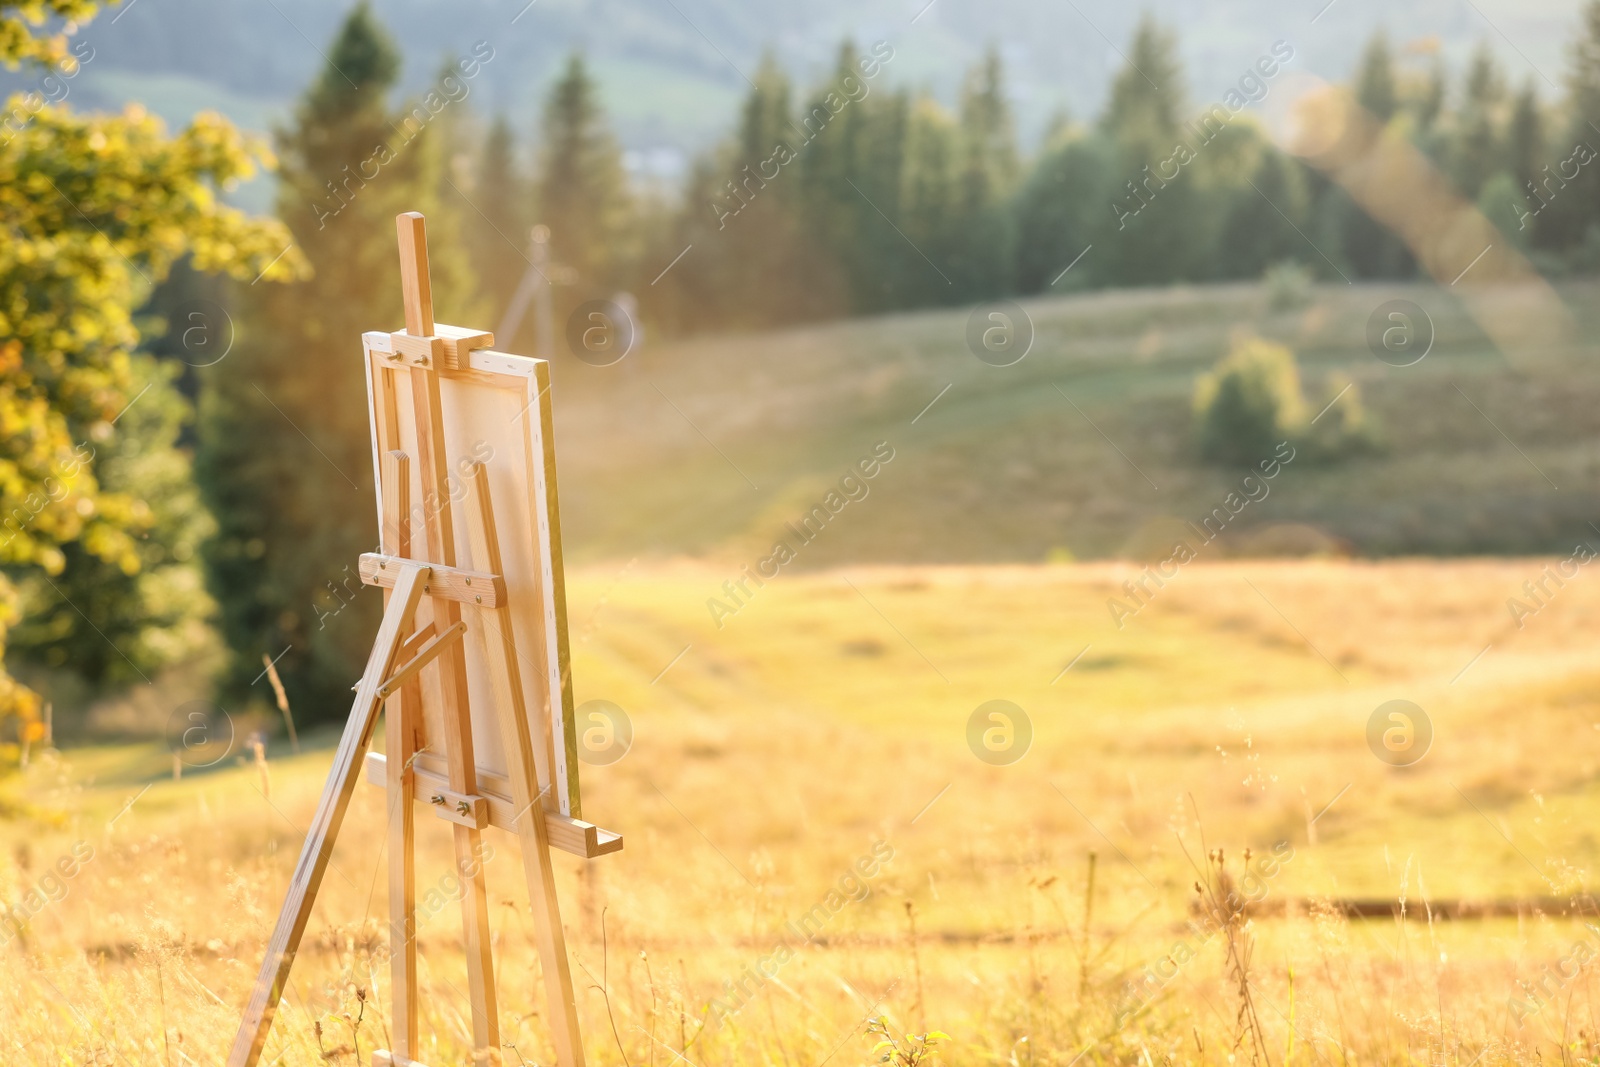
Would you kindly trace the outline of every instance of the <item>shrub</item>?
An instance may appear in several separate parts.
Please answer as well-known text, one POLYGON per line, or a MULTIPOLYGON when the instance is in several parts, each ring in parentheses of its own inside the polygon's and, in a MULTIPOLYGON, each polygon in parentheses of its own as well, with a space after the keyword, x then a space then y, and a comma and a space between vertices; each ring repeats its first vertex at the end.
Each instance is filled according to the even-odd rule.
POLYGON ((1323 412, 1309 428, 1307 441, 1308 459, 1330 461, 1347 456, 1381 451, 1381 441, 1376 425, 1365 409, 1358 386, 1347 376, 1336 374, 1328 380, 1319 410, 1323 412))
POLYGON ((1291 260, 1273 264, 1267 267, 1263 276, 1270 311, 1287 311, 1299 308, 1311 303, 1314 278, 1310 268, 1291 260))
POLYGON ((1272 453, 1278 442, 1300 436, 1306 424, 1305 404, 1294 355, 1288 348, 1257 338, 1240 341, 1212 370, 1197 381, 1194 397, 1195 425, 1201 456, 1210 461, 1251 465, 1272 453))

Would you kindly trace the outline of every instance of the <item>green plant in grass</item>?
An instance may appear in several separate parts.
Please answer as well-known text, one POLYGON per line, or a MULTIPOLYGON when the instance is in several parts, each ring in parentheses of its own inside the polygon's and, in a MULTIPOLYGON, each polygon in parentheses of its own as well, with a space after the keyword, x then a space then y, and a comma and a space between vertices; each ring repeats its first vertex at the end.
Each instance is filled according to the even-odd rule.
POLYGON ((865 1031, 865 1036, 876 1036, 880 1038, 872 1050, 879 1063, 895 1067, 926 1067, 936 1055, 936 1049, 939 1044, 950 1040, 949 1035, 938 1031, 917 1035, 908 1033, 898 1040, 890 1028, 886 1017, 880 1016, 868 1022, 865 1031))

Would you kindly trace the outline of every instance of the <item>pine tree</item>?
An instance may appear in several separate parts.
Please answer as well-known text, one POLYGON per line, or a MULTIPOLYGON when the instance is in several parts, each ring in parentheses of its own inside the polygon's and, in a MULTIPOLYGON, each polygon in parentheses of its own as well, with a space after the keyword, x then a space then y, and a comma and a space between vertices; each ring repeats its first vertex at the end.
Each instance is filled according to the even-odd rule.
POLYGON ((965 182, 969 201, 992 201, 1010 194, 1018 178, 1019 160, 1012 114, 1004 93, 1002 61, 997 48, 991 45, 981 63, 967 73, 960 100, 960 119, 965 159, 965 182))
POLYGON ((1515 100, 1507 134, 1506 167, 1518 190, 1536 181, 1545 162, 1544 119, 1535 85, 1530 77, 1515 100))
MULTIPOLYGON (((731 141, 695 161, 687 181, 682 206, 643 259, 657 271, 692 245, 694 252, 681 260, 657 286, 644 285, 641 294, 652 320, 682 333, 717 327, 755 328, 779 323, 827 318, 847 307, 846 283, 823 234, 808 227, 804 205, 809 191, 804 155, 810 151, 804 126, 793 117, 793 87, 774 54, 767 53, 755 73, 753 87, 742 105, 739 124, 731 141)), ((640 278, 654 275, 649 267, 640 278)))
MULTIPOLYGON (((857 184, 902 228, 907 213, 904 200, 906 156, 911 120, 910 94, 883 90, 857 104, 861 121, 856 128, 857 184)), ((877 236, 855 252, 853 279, 858 286, 856 305, 861 311, 870 312, 906 306, 920 283, 944 283, 915 249, 878 219, 878 226, 869 231, 877 236)), ((947 301, 957 299, 950 285, 942 285, 947 292, 933 299, 947 301)), ((950 275, 958 290, 961 281, 950 275)))
POLYGON ((446 323, 494 328, 493 302, 480 284, 478 276, 466 254, 471 221, 484 219, 471 176, 470 149, 477 129, 461 75, 464 61, 450 57, 442 63, 429 90, 401 107, 412 117, 400 120, 399 127, 405 131, 425 113, 430 118, 405 146, 398 175, 411 207, 426 214, 430 236, 432 286, 436 311, 446 323))
POLYGON ((959 254, 966 235, 963 224, 962 139, 957 120, 934 100, 923 95, 909 105, 901 200, 904 232, 915 249, 907 249, 916 260, 908 262, 905 285, 908 305, 924 305, 963 299, 951 291, 951 285, 923 260, 916 250, 946 271, 959 254))
MULTIPOLYGON (((1575 37, 1572 48, 1571 68, 1568 78, 1575 127, 1600 126, 1600 0, 1592 0, 1584 7, 1581 17, 1581 33, 1575 37)), ((1590 133, 1581 133, 1584 138, 1590 133)))
POLYGON ((875 306, 879 295, 868 264, 896 254, 889 242, 903 240, 893 231, 901 216, 899 178, 866 171, 868 117, 865 100, 852 100, 846 90, 846 78, 858 83, 858 52, 848 39, 840 45, 831 75, 807 96, 796 124, 799 176, 801 180, 799 213, 803 230, 813 235, 833 271, 838 272, 851 310, 862 312, 875 306))
POLYGON ((1101 122, 1102 128, 1120 140, 1136 137, 1151 137, 1160 142, 1168 142, 1178 133, 1184 102, 1181 67, 1178 60, 1175 41, 1171 33, 1162 29, 1149 14, 1145 14, 1136 29, 1127 63, 1114 78, 1107 107, 1101 122))
POLYGON ((1457 184, 1466 197, 1476 198, 1496 171, 1502 169, 1501 151, 1502 141, 1497 128, 1497 115, 1504 92, 1503 81, 1490 48, 1484 43, 1475 54, 1466 80, 1464 101, 1459 119, 1454 171, 1457 184))
POLYGON ((1427 74, 1421 79, 1402 83, 1403 108, 1410 113, 1413 130, 1413 142, 1441 172, 1448 174, 1451 166, 1452 140, 1449 124, 1444 122, 1448 91, 1447 70, 1442 60, 1436 56, 1427 74))
MULTIPOLYGON (((1558 175, 1559 164, 1546 172, 1542 163, 1535 183, 1540 186, 1536 194, 1549 202, 1538 215, 1537 235, 1540 245, 1573 252, 1587 244, 1586 265, 1592 269, 1600 246, 1600 162, 1589 162, 1568 179, 1558 175)), ((1600 0, 1592 0, 1582 9, 1580 30, 1573 43, 1567 80, 1569 88, 1568 109, 1570 117, 1559 158, 1564 159, 1582 149, 1591 154, 1600 153, 1600 0)))
POLYGON ((1363 55, 1356 79, 1356 94, 1359 102, 1380 124, 1387 124, 1398 109, 1398 94, 1392 57, 1386 34, 1380 30, 1372 36, 1363 55))
POLYGON ((1307 195, 1300 163, 1264 145, 1249 181, 1254 184, 1233 188, 1229 213, 1218 239, 1217 257, 1224 277, 1259 278, 1271 264, 1317 256, 1315 251, 1307 247, 1302 235, 1307 225, 1307 195))
POLYGON ((228 691, 234 700, 263 692, 253 688, 263 652, 276 657, 292 702, 309 719, 341 714, 363 663, 382 599, 354 577, 356 557, 376 545, 365 378, 360 345, 361 332, 402 326, 393 218, 402 209, 428 214, 435 312, 440 322, 475 323, 462 309, 473 284, 439 189, 446 188, 440 118, 454 106, 437 88, 391 113, 384 100, 399 74, 399 53, 364 3, 350 13, 329 50, 329 63, 296 110, 294 125, 277 133, 280 160, 278 210, 316 274, 311 281, 262 292, 262 286, 242 289, 240 341, 227 361, 202 373, 200 475, 220 528, 206 558, 234 661, 228 691))
POLYGON ((1064 292, 1088 287, 1099 278, 1098 261, 1091 256, 1082 259, 1064 277, 1062 272, 1093 242, 1104 234, 1107 224, 1104 205, 1112 199, 1117 178, 1115 147, 1102 135, 1074 137, 1058 136, 1055 146, 1044 154, 1031 171, 1017 198, 1016 219, 1017 244, 1015 278, 1021 292, 1064 292))
POLYGON ((997 49, 991 46, 983 60, 968 73, 960 99, 960 125, 963 160, 961 179, 961 215, 965 238, 961 255, 948 267, 960 301, 989 299, 1011 290, 1009 271, 1015 251, 1008 204, 1017 182, 1019 166, 1012 115, 1004 95, 1002 63, 997 49))
POLYGON ((1417 99, 1415 107, 1418 133, 1422 135, 1431 133, 1444 110, 1447 93, 1447 74, 1443 62, 1436 59, 1430 71, 1422 92, 1417 99))
POLYGON ((743 165, 757 166, 757 162, 769 158, 777 145, 793 140, 791 109, 791 88, 789 80, 773 52, 769 51, 764 54, 757 70, 753 86, 742 107, 737 137, 737 154, 743 165))
MULTIPOLYGON (((1183 106, 1183 77, 1173 36, 1147 16, 1139 25, 1129 51, 1127 65, 1116 75, 1101 127, 1115 144, 1119 177, 1101 209, 1105 238, 1096 248, 1097 268, 1106 280, 1118 284, 1148 284, 1200 277, 1211 267, 1206 255, 1205 204, 1197 167, 1220 148, 1178 122, 1183 106)), ((1206 127, 1206 137, 1218 137, 1215 121, 1206 127)))
MULTIPOLYGON (((528 266, 525 257, 531 225, 529 217, 531 191, 516 166, 514 132, 504 116, 497 116, 490 126, 479 153, 472 199, 475 209, 466 216, 465 240, 478 282, 487 300, 490 329, 501 320, 528 266)), ((497 336, 497 347, 507 351, 531 351, 531 344, 520 344, 517 338, 497 336)), ((527 339, 533 335, 524 328, 527 339)))
MULTIPOLYGON (((1314 210, 1322 226, 1336 236, 1334 244, 1335 258, 1348 273, 1370 278, 1394 278, 1410 276, 1415 270, 1415 260, 1399 237, 1357 205, 1342 189, 1329 188, 1314 210)), ((1392 54, 1386 34, 1379 30, 1369 41, 1355 79, 1354 91, 1358 101, 1376 123, 1386 127, 1399 110, 1400 98, 1392 54)), ((1424 111, 1439 105, 1425 97, 1422 106, 1424 111)), ((1441 94, 1443 82, 1434 85, 1441 94)), ((1317 266, 1323 265, 1319 255, 1317 266)))
POLYGON ((552 256, 576 272, 577 284, 556 294, 558 324, 565 321, 566 310, 585 299, 609 296, 622 281, 631 256, 632 238, 628 231, 629 200, 619 149, 605 123, 597 88, 580 53, 571 54, 545 105, 540 145, 536 220, 550 226, 552 256))
MULTIPOLYGON (((756 73, 754 86, 744 104, 735 141, 714 166, 719 183, 709 203, 692 203, 688 209, 716 223, 715 235, 696 247, 710 253, 702 262, 716 264, 724 318, 730 325, 755 326, 787 322, 819 312, 809 299, 797 298, 809 288, 802 268, 814 257, 797 215, 801 182, 794 156, 800 150, 791 114, 791 83, 773 54, 766 54, 756 73)), ((691 242, 686 239, 671 255, 691 242)))

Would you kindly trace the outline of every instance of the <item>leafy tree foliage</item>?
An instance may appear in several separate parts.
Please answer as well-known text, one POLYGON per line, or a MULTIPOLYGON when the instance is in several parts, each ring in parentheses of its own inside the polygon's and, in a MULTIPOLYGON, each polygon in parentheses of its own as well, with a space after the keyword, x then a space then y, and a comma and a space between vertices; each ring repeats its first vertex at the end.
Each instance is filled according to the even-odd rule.
MULTIPOLYGON (((192 649, 207 608, 204 596, 183 597, 185 568, 206 521, 182 486, 186 461, 172 449, 184 408, 168 376, 134 354, 140 340, 133 315, 156 285, 185 254, 201 270, 271 280, 289 277, 302 266, 281 224, 250 218, 217 202, 216 189, 247 177, 271 157, 215 114, 203 114, 176 136, 136 105, 119 115, 85 116, 20 94, 9 100, 0 157, 0 349, 0 556, 7 578, 0 582, 0 627, 19 621, 18 583, 37 614, 15 641, 31 655, 68 661, 94 681, 158 669, 192 649), (66 619, 60 605, 94 591, 96 615, 112 625, 103 637, 85 631, 87 605, 70 606, 77 619, 66 619)), ((56 1, 0 4, 0 60, 9 66, 75 63, 65 36, 38 30, 47 15, 87 20, 99 3, 56 1)), ((36 732, 37 696, 0 673, 0 718, 18 717, 24 736, 36 732)))
POLYGON ((117 420, 116 432, 104 435, 93 458, 101 489, 131 501, 128 552, 113 559, 102 558, 77 541, 63 545, 65 565, 57 576, 35 567, 20 572, 17 584, 23 595, 23 617, 11 637, 12 650, 50 669, 68 669, 92 683, 131 683, 145 680, 167 666, 190 662, 219 644, 210 624, 215 608, 205 588, 199 550, 216 526, 195 485, 190 457, 177 441, 191 414, 190 406, 174 386, 181 365, 136 353, 129 368, 150 387, 117 420))

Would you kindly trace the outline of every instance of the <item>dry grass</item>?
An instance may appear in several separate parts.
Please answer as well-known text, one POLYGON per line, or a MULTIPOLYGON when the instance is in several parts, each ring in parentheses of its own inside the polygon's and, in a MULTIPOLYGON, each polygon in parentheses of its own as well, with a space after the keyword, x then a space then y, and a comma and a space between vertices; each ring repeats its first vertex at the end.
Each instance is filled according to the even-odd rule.
MULTIPOLYGON (((1193 564, 1120 631, 1105 608, 1132 565, 867 569, 778 577, 717 631, 704 604, 734 572, 702 564, 597 566, 571 575, 578 699, 610 698, 633 715, 635 748, 616 765, 584 768, 587 816, 628 836, 624 853, 585 865, 560 855, 558 872, 590 1062, 634 1067, 857 1064, 871 1058, 866 1022, 883 1013, 896 1033, 948 1032, 937 1053, 949 1063, 1297 1064, 1595 1062, 1599 1029, 1587 966, 1568 981, 1543 970, 1600 939, 1575 918, 1536 913, 1488 922, 1431 921, 1434 899, 1583 895, 1596 854, 1599 579, 1582 574, 1518 631, 1504 606, 1545 560, 1193 564), (1364 737, 1372 709, 1394 697, 1416 701, 1434 721, 1434 747, 1416 767, 1396 770, 1374 758, 1364 737), (966 747, 967 716, 994 697, 1021 704, 1037 733, 1027 757, 1006 768, 981 764, 966 747), (787 934, 876 844, 893 852, 810 945, 787 934), (1313 902, 1332 895, 1404 899, 1403 918, 1353 922, 1313 902), (1271 910, 1241 915, 1226 906, 1228 885, 1261 886, 1271 910), (794 956, 760 987, 745 972, 787 939, 794 956), (704 1027, 714 1008, 741 979, 754 994, 720 1026, 704 1027), (1544 981, 1543 1009, 1512 1014, 1523 983, 1544 981)), ((155 746, 71 750, 5 782, 5 795, 62 811, 61 825, 14 821, 0 828, 0 901, 21 903, 77 841, 94 852, 69 880, 47 881, 25 935, 0 948, 0 1063, 217 1064, 226 1050, 328 762, 327 737, 296 759, 273 747, 270 801, 250 764, 169 780, 155 746)), ((387 1040, 381 798, 360 786, 264 1061, 354 1063, 387 1040)), ((505 1063, 549 1063, 536 952, 512 843, 490 832, 505 1063)), ((464 1064, 469 1039, 457 908, 448 903, 420 924, 426 1063, 464 1064)), ((423 817, 418 896, 448 875, 448 834, 423 817)))

